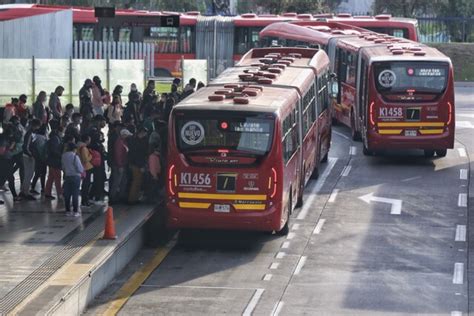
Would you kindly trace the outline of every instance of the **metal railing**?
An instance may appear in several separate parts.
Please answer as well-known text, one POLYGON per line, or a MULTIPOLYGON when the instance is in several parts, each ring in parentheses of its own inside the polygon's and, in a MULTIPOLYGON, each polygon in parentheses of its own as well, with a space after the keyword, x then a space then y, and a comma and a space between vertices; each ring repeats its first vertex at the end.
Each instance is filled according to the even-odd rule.
POLYGON ((443 17, 417 16, 418 23, 420 42, 474 42, 474 17, 443 17))

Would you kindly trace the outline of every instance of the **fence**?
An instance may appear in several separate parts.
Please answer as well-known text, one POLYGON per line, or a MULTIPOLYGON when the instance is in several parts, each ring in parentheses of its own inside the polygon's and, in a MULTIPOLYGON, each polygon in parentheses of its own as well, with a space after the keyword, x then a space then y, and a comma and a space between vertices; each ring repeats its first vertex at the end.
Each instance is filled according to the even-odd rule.
POLYGON ((29 98, 28 104, 32 104, 37 94, 41 91, 45 91, 48 95, 59 85, 63 86, 65 90, 61 99, 64 104, 71 102, 76 106, 79 106, 78 93, 83 84, 85 79, 98 75, 102 80, 103 87, 111 91, 118 83, 124 87, 124 93, 128 93, 129 89, 131 83, 135 83, 141 92, 144 87, 145 73, 144 60, 124 60, 102 59, 91 60, 79 59, 0 59, 0 100, 0 105, 4 105, 13 97, 17 97, 21 94, 26 94, 29 98))
POLYGON ((420 42, 427 42, 438 43, 449 42, 474 42, 474 17, 439 17, 421 16, 417 17, 418 23, 420 42))
POLYGON ((74 41, 73 50, 73 58, 78 59, 103 59, 126 60, 130 60, 143 59, 145 63, 145 68, 147 76, 154 76, 155 61, 154 58, 155 51, 154 50, 154 45, 150 43, 136 42, 118 42, 108 41, 104 42, 92 41, 74 41))

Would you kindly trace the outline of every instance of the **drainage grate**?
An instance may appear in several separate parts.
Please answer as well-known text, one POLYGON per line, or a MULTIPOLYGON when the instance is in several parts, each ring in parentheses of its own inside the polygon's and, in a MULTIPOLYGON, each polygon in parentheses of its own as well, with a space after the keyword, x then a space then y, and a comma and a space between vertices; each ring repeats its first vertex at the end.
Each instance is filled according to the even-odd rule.
POLYGON ((0 300, 0 315, 4 315, 10 312, 45 282, 60 268, 78 252, 83 247, 88 243, 103 230, 103 222, 95 219, 101 215, 103 211, 97 211, 95 214, 88 218, 84 224, 89 224, 83 231, 79 233, 75 230, 76 237, 66 243, 67 244, 54 255, 48 259, 38 268, 2 298, 0 300))

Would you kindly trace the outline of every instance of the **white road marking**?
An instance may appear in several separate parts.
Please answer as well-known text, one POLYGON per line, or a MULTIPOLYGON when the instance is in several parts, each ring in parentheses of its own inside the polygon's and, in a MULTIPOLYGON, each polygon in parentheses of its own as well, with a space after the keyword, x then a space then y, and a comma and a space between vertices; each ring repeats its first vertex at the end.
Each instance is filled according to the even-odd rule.
POLYGON ((327 219, 320 219, 317 224, 314 230, 313 229, 313 234, 320 234, 323 226, 326 220, 327 219))
POLYGON ((284 252, 278 252, 275 257, 277 259, 283 259, 286 255, 286 253, 284 252))
POLYGON ((355 156, 357 152, 357 148, 354 146, 350 146, 349 155, 351 155, 355 156))
POLYGON ((467 180, 468 178, 468 169, 460 169, 460 179, 463 180, 467 180))
POLYGON ((457 119, 456 124, 456 129, 468 128, 472 129, 474 128, 474 124, 473 126, 472 122, 468 121, 458 121, 457 119))
MULTIPOLYGON (((323 173, 320 177, 316 182, 316 184, 311 191, 307 200, 305 201, 301 211, 300 212, 297 217, 298 220, 304 220, 307 215, 312 204, 312 203, 316 197, 316 193, 320 191, 331 171, 334 167, 338 159, 339 158, 330 158, 329 157, 327 166, 323 173)), ((293 228, 294 230, 294 225, 293 228)))
POLYGON ((143 284, 139 286, 141 287, 150 288, 179 288, 200 289, 211 289, 232 290, 255 290, 255 288, 251 288, 233 287, 226 287, 206 286, 200 286, 180 285, 159 285, 147 284, 143 284))
POLYGON ((290 242, 289 241, 285 241, 284 243, 283 241, 281 248, 284 249, 288 249, 290 245, 290 242))
POLYGON ((295 269, 294 274, 294 275, 298 275, 301 271, 307 259, 307 257, 306 256, 302 256, 298 262, 298 263, 295 269))
POLYGON ((351 140, 350 137, 347 136, 339 132, 333 130, 332 133, 348 140, 351 140))
POLYGON ((350 172, 352 167, 350 166, 352 165, 347 165, 349 166, 345 166, 341 174, 341 176, 345 177, 349 175, 350 172))
POLYGON ((474 114, 468 113, 456 113, 457 116, 472 118, 474 118, 474 114))
POLYGON ((460 157, 467 157, 467 154, 465 148, 458 148, 458 152, 460 157))
POLYGON ((329 203, 334 203, 339 192, 339 189, 334 189, 331 194, 328 200, 329 203))
POLYGON ((453 278, 453 284, 463 284, 464 276, 463 278, 464 270, 464 264, 462 263, 455 263, 454 267, 453 278))
POLYGON ((358 198, 369 204, 373 201, 376 202, 387 203, 392 205, 391 208, 391 214, 394 215, 399 215, 401 214, 402 204, 402 200, 379 197, 374 196, 373 193, 370 193, 360 197, 358 198))
POLYGON ((282 301, 280 301, 276 303, 272 311, 271 315, 274 316, 278 316, 281 311, 284 304, 284 302, 282 301))
MULTIPOLYGON (((460 311, 452 311, 451 314, 451 316, 462 316, 462 312, 460 311)), ((457 296, 457 293, 456 294, 457 296)))
POLYGON ((265 274, 263 278, 264 281, 270 281, 272 278, 272 274, 265 274))
POLYGON ((300 226, 300 224, 296 224, 298 223, 294 224, 293 223, 292 230, 298 230, 300 226))
POLYGON ((252 298, 244 311, 242 315, 245 316, 250 316, 258 303, 264 291, 264 289, 256 289, 256 290, 252 298))
POLYGON ((286 238, 289 240, 291 240, 297 235, 293 232, 289 232, 286 238))
POLYGON ((460 193, 458 197, 458 206, 461 207, 467 207, 467 194, 465 193, 460 193))
POLYGON ((274 270, 277 269, 278 269, 278 268, 280 264, 280 263, 275 262, 270 265, 270 269, 274 270))
POLYGON ((407 182, 415 180, 421 178, 421 176, 415 176, 417 177, 413 177, 401 180, 403 182, 407 182))
POLYGON ((464 225, 457 225, 456 230, 455 241, 459 241, 464 242, 466 241, 466 226, 464 225))

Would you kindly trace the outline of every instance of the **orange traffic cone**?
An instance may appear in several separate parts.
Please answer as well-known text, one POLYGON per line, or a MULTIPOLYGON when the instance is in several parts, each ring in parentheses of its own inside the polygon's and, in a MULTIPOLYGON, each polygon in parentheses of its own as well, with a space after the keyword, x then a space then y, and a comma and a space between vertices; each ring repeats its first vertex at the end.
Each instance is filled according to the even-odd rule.
POLYGON ((113 240, 117 238, 117 236, 115 230, 115 226, 113 212, 113 208, 109 206, 107 209, 106 216, 105 224, 104 233, 103 239, 113 240))

